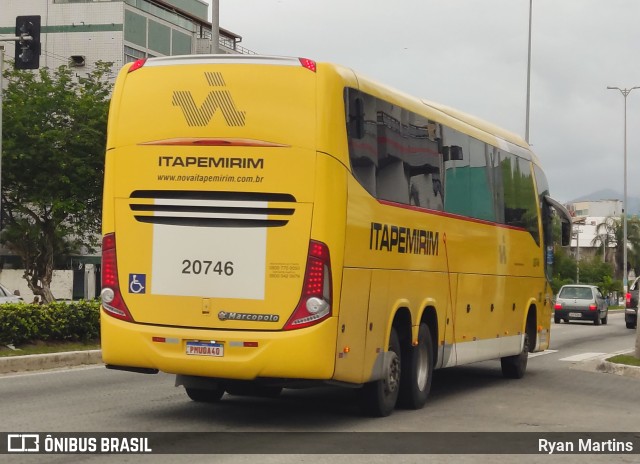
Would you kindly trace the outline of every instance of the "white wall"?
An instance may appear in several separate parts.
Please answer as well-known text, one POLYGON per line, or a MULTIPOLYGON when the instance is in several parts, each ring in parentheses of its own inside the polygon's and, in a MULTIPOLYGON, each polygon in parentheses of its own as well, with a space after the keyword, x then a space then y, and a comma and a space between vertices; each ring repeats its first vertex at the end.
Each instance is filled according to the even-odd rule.
MULTIPOLYGON (((19 290, 21 295, 25 302, 30 303, 34 300, 34 294, 29 290, 27 283, 23 276, 25 270, 17 269, 5 269, 0 272, 0 281, 9 291, 19 290)), ((54 270, 51 288, 53 295, 58 299, 72 299, 73 283, 73 270, 54 270)))

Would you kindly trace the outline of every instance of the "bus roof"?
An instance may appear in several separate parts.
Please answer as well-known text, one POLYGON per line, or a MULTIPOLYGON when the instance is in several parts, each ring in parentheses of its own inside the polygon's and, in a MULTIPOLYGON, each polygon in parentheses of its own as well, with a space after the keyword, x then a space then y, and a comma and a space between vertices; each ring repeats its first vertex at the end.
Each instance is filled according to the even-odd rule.
POLYGON ((513 144, 521 147, 525 149, 529 149, 529 145, 526 141, 516 134, 472 115, 444 105, 422 99, 423 103, 466 123, 491 134, 501 138, 513 144))
MULTIPOLYGON (((345 72, 353 73, 359 86, 374 90, 380 97, 394 101, 398 104, 408 105, 415 111, 426 107, 432 112, 442 115, 447 119, 453 119, 460 125, 469 127, 466 132, 473 131, 480 131, 499 141, 504 141, 512 146, 509 151, 517 151, 519 155, 527 158, 539 164, 537 157, 532 152, 528 143, 520 136, 498 126, 459 110, 437 103, 428 100, 415 97, 360 74, 353 69, 327 62, 317 64, 331 68, 344 76, 345 72)), ((303 61, 313 61, 302 58, 281 56, 220 54, 221 55, 192 55, 157 57, 147 59, 144 66, 200 65, 210 63, 217 63, 292 66, 304 66, 303 61)))

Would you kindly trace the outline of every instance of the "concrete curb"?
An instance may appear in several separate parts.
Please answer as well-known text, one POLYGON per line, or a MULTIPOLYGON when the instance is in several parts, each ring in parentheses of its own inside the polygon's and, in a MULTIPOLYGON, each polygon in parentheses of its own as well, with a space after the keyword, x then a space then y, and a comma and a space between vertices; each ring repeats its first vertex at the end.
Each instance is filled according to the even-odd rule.
POLYGON ((83 351, 78 351, 31 355, 4 357, 0 358, 0 374, 61 368, 97 364, 102 363, 101 350, 87 350, 83 351))
MULTIPOLYGON (((636 378, 640 379, 640 367, 621 364, 609 362, 604 358, 598 362, 595 369, 599 372, 620 375, 628 377, 636 378)), ((626 351, 607 355, 606 358, 609 358, 618 354, 632 354, 635 352, 633 351, 626 351)))

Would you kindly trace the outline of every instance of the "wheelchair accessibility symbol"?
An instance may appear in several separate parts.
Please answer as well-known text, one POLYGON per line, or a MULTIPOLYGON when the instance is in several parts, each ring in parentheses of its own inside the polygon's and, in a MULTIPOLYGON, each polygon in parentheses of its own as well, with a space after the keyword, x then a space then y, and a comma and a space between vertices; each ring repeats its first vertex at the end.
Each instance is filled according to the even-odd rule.
POLYGON ((129 274, 129 292, 136 294, 145 294, 146 290, 146 274, 129 274))

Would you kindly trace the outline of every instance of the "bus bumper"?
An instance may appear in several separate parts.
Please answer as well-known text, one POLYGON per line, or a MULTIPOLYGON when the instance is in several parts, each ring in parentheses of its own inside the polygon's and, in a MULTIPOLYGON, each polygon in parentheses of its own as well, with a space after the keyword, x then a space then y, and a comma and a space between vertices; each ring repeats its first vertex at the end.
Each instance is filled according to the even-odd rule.
POLYGON ((332 317, 315 326, 289 331, 235 331, 166 327, 125 322, 101 312, 101 323, 102 357, 105 364, 113 366, 159 370, 166 373, 227 379, 248 380, 263 378, 330 380, 334 374, 337 327, 337 317, 332 317), (187 342, 213 342, 223 347, 222 356, 195 355, 187 354, 187 342))

